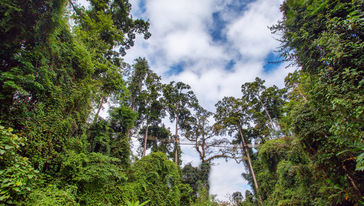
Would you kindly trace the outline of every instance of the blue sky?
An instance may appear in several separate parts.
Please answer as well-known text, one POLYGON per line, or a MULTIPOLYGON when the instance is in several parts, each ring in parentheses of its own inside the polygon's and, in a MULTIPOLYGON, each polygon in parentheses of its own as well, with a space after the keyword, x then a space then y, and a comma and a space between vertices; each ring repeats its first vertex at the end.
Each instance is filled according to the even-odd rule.
MULTIPOLYGON (((268 28, 277 22, 282 17, 278 8, 283 0, 140 0, 129 0, 132 5, 132 12, 134 17, 149 20, 151 25, 150 30, 152 36, 148 41, 138 36, 134 47, 127 51, 125 61, 131 64, 136 57, 145 57, 149 62, 150 66, 157 74, 162 76, 162 80, 166 83, 170 81, 181 81, 190 85, 198 98, 201 105, 214 113, 214 104, 225 96, 240 97, 240 88, 243 83, 253 81, 257 76, 265 80, 269 86, 274 84, 282 88, 284 78, 294 68, 286 69, 286 65, 282 63, 274 64, 268 63, 280 61, 279 55, 275 51, 279 48, 278 36, 273 36, 268 28)), ((238 165, 232 161, 217 160, 211 174, 211 194, 216 194, 218 199, 224 200, 229 199, 227 195, 237 191, 244 193, 248 186, 240 174, 245 170, 243 165, 238 165)), ((199 163, 197 154, 191 148, 183 146, 183 160, 198 165, 199 163)))

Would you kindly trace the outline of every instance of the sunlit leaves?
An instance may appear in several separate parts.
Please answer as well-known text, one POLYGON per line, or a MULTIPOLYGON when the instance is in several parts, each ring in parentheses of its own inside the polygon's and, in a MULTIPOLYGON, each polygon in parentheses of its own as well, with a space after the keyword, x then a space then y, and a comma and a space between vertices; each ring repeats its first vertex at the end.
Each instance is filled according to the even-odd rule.
POLYGON ((11 128, 6 129, 0 125, 0 192, 0 203, 11 204, 16 204, 17 202, 25 199, 27 194, 29 194, 34 187, 37 176, 38 171, 34 170, 28 158, 23 156, 19 155, 19 153, 24 146, 27 140, 23 137, 14 134, 11 128))

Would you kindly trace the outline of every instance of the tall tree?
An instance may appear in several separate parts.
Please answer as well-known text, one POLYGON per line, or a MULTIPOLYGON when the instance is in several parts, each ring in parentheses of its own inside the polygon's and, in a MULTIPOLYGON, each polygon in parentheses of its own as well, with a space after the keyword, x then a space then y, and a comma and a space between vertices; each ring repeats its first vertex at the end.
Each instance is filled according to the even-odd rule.
POLYGON ((131 6, 128 1, 116 1, 112 0, 100 1, 91 0, 89 9, 86 10, 73 2, 73 0, 68 0, 74 12, 73 17, 76 24, 73 28, 79 39, 87 48, 93 60, 94 72, 92 77, 96 80, 94 87, 95 91, 93 99, 96 106, 96 113, 93 121, 96 122, 100 111, 104 103, 113 95, 118 95, 127 93, 121 71, 125 65, 120 57, 125 54, 125 50, 134 45, 135 34, 143 34, 146 39, 151 35, 148 31, 149 23, 138 19, 136 20, 132 19, 130 15, 131 6), (118 46, 119 50, 114 49, 118 46))
POLYGON ((154 73, 150 71, 147 76, 145 82, 145 90, 142 91, 142 95, 141 96, 144 100, 143 105, 140 109, 138 113, 143 114, 145 122, 144 148, 143 153, 144 157, 146 154, 146 150, 148 137, 149 127, 151 125, 154 127, 158 127, 162 120, 162 119, 165 115, 165 110, 164 106, 160 100, 162 85, 160 82, 160 77, 158 76, 154 73))
POLYGON ((259 188, 258 184, 252 163, 251 154, 248 147, 248 142, 250 141, 244 134, 245 128, 249 127, 249 122, 250 120, 248 112, 249 112, 249 108, 248 103, 241 99, 237 99, 233 97, 225 97, 216 104, 216 112, 214 116, 216 121, 215 128, 222 134, 229 133, 227 134, 231 135, 235 134, 240 137, 239 141, 242 145, 244 156, 246 156, 248 162, 248 166, 254 183, 256 194, 262 206, 263 204, 262 199, 259 192, 259 188))
POLYGON ((171 121, 175 121, 175 149, 174 153, 175 153, 174 161, 178 166, 180 162, 178 157, 179 155, 178 147, 179 138, 178 133, 179 129, 185 132, 190 126, 188 122, 191 118, 191 114, 190 109, 196 107, 197 103, 197 100, 190 86, 181 82, 176 83, 173 81, 163 87, 163 101, 167 109, 171 121))
MULTIPOLYGON (((143 156, 147 155, 146 154, 147 142, 148 138, 149 126, 157 127, 161 122, 162 119, 165 115, 165 109, 161 100, 162 85, 160 81, 161 78, 150 69, 147 60, 144 58, 138 58, 133 66, 133 70, 128 82, 128 86, 130 93, 128 100, 128 104, 132 110, 139 112, 138 118, 136 122, 136 127, 139 128, 143 127, 144 134, 143 151, 143 156)), ((130 132, 129 130, 128 134, 129 136, 130 132)))
POLYGON ((261 142, 264 142, 270 136, 278 136, 280 129, 278 121, 282 114, 282 107, 284 102, 283 97, 284 91, 279 89, 275 86, 267 88, 264 84, 265 81, 257 77, 254 82, 250 82, 243 84, 241 88, 242 93, 242 97, 249 103, 250 108, 250 112, 253 120, 255 124, 255 128, 261 137, 261 142))

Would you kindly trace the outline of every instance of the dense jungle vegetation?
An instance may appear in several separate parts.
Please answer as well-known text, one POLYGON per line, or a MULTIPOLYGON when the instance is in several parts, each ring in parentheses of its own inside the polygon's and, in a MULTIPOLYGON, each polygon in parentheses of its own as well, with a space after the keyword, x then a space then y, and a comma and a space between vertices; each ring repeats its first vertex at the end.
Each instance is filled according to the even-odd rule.
POLYGON ((363 0, 285 0, 281 7, 284 18, 270 29, 282 34, 281 56, 299 69, 285 77, 286 88, 266 87, 262 79, 243 84, 241 97, 226 97, 217 102, 214 113, 208 111, 200 105, 190 86, 181 82, 161 83, 161 77, 154 73, 144 58, 137 58, 133 65, 126 64, 122 57, 133 44, 137 35, 143 35, 146 40, 150 37, 148 22, 130 17, 131 5, 127 0, 89 0, 90 6, 86 9, 71 0, 0 0, 0 7, 0 185, 0 205, 167 205, 226 205, 230 203, 217 203, 209 195, 209 174, 212 160, 219 158, 233 158, 241 161, 247 170, 242 176, 249 181, 252 189, 243 195, 239 192, 233 193, 232 205, 364 205, 364 154, 363 115, 364 5, 363 0), (198 168, 181 162, 180 140, 183 136, 192 142, 201 159, 201 164, 198 168), (131 149, 132 140, 138 137, 141 147, 136 156, 131 149), (175 124, 174 134, 162 123, 165 116, 175 124), (99 113, 105 105, 111 102, 108 118, 102 118, 99 113), (233 149, 213 149, 220 145, 240 146, 233 149), (230 136, 233 141, 214 137, 219 136, 230 136), (253 150, 251 144, 260 145, 253 150))

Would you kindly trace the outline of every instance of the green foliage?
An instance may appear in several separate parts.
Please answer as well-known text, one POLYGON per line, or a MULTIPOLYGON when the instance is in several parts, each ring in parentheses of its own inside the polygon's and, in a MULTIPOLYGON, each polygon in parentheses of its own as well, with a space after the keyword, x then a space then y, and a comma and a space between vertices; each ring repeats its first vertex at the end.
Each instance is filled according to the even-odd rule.
MULTIPOLYGON (((12 130, 1 127, 0 164, 1 187, 0 198, 1 203, 9 204, 40 205, 124 205, 132 199, 132 205, 189 205, 191 188, 182 182, 178 168, 162 154, 156 153, 137 161, 130 167, 130 130, 134 127, 136 120, 145 119, 147 124, 152 124, 151 130, 158 127, 164 114, 163 106, 159 100, 162 86, 159 77, 149 69, 146 61, 140 58, 135 66, 135 74, 128 85, 124 83, 122 70, 125 65, 120 57, 125 54, 125 50, 133 46, 136 34, 143 34, 145 38, 149 38, 149 23, 139 19, 135 20, 130 16, 131 4, 127 1, 106 1, 92 0, 87 10, 71 1, 55 0, 22 2, 5 0, 0 2, 0 36, 2 40, 0 44, 1 63, 0 86, 0 120, 4 125, 13 127, 18 135, 13 134, 12 130), (109 119, 98 118, 103 105, 110 99, 118 105, 110 109, 109 119), (71 21, 66 12, 67 3, 71 6, 71 21), (42 175, 38 176, 33 167, 41 171, 42 175), (69 21, 74 23, 71 29, 69 21), (23 138, 26 134, 28 141, 23 138), (119 51, 114 49, 119 46, 119 51)), ((151 134, 169 138, 169 132, 163 128, 151 134)))
POLYGON ((328 204, 354 204, 362 199, 363 183, 363 176, 362 171, 357 169, 361 163, 362 150, 358 149, 362 143, 363 129, 363 83, 362 79, 363 73, 363 22, 362 1, 341 1, 337 0, 327 1, 304 1, 286 0, 282 6, 284 17, 283 21, 273 27, 273 31, 283 31, 282 46, 283 56, 299 65, 302 70, 289 77, 286 83, 290 90, 290 102, 287 106, 287 122, 288 130, 296 136, 305 152, 308 153, 314 169, 313 173, 323 180, 319 186, 322 197, 327 200, 328 204))
POLYGON ((364 144, 362 143, 361 145, 356 148, 359 149, 361 153, 357 158, 357 159, 356 162, 357 160, 356 169, 354 170, 360 171, 364 171, 364 144))
POLYGON ((192 199, 194 200, 197 198, 199 185, 200 173, 199 169, 198 167, 194 167, 189 163, 190 164, 186 164, 182 169, 182 174, 183 182, 186 184, 190 185, 193 191, 192 195, 193 195, 192 199))
POLYGON ((100 120, 93 124, 92 124, 88 130, 88 142, 90 143, 89 150, 91 152, 99 152, 108 155, 112 154, 111 153, 111 140, 110 136, 112 135, 112 130, 109 125, 109 124, 106 120, 100 119, 100 120))
POLYGON ((133 65, 133 69, 131 77, 129 77, 128 88, 130 92, 130 106, 133 110, 138 111, 140 101, 144 101, 144 99, 139 97, 142 91, 142 88, 145 82, 148 73, 150 72, 148 64, 146 60, 141 58, 139 58, 135 60, 135 64, 133 65))
POLYGON ((210 188, 209 183, 209 176, 211 168, 211 167, 210 163, 202 162, 200 166, 198 167, 193 167, 190 163, 185 165, 182 169, 181 171, 182 173, 183 183, 187 184, 191 187, 192 191, 192 199, 195 201, 198 197, 202 195, 206 195, 206 194, 198 194, 202 191, 204 193, 208 192, 207 193, 207 197, 208 196, 209 188, 210 188))
POLYGON ((246 190, 245 195, 245 199, 242 203, 241 201, 239 206, 252 206, 257 205, 257 203, 253 198, 253 194, 248 190, 246 190))
POLYGON ((145 39, 151 35, 148 31, 149 23, 142 20, 133 20, 130 14, 130 5, 128 1, 90 1, 91 6, 86 9, 80 7, 72 1, 56 0, 22 2, 5 0, 0 2, 0 33, 2 41, 0 45, 1 60, 0 89, 0 120, 4 125, 13 127, 18 136, 1 127, 1 202, 15 204, 20 201, 26 205, 117 205, 122 203, 121 190, 129 177, 130 151, 128 132, 133 126, 138 114, 129 108, 124 101, 129 93, 125 85, 120 69, 124 66, 121 57, 133 44, 136 34, 144 34, 145 39), (110 120, 100 120, 98 116, 103 104, 110 98, 121 104, 110 110, 110 120), (71 6, 74 25, 70 27, 66 4, 71 6), (36 176, 33 166, 42 172, 41 177, 36 176), (96 107, 95 118, 89 118, 96 107), (26 133, 28 140, 26 144, 23 137, 26 133), (113 47, 120 47, 118 53, 113 47))
POLYGON ((76 200, 75 188, 70 187, 65 189, 60 189, 55 185, 48 185, 47 187, 34 190, 29 196, 26 202, 22 204, 29 206, 36 206, 40 205, 49 206, 62 206, 60 205, 69 206, 77 206, 79 205, 76 200))
POLYGON ((66 151, 61 170, 62 176, 66 177, 71 181, 77 182, 80 188, 86 188, 89 184, 96 188, 101 187, 109 182, 118 181, 122 181, 126 178, 122 170, 118 165, 121 161, 117 158, 114 158, 97 153, 91 153, 87 154, 81 153, 77 153, 73 151, 66 151))
POLYGON ((142 206, 146 205, 149 201, 146 201, 142 203, 139 203, 139 201, 134 202, 134 201, 131 202, 127 201, 127 206, 142 206))
MULTIPOLYGON (((260 194, 262 195, 265 205, 336 205, 346 200, 352 195, 346 192, 342 186, 324 177, 324 171, 316 170, 314 162, 309 159, 302 147, 298 138, 292 137, 283 138, 270 140, 266 142, 258 148, 258 156, 254 163, 257 175, 258 182, 260 183, 260 194)), ((341 185, 345 180, 342 176, 341 185)), ((251 202, 246 199, 243 203, 251 202)))
POLYGON ((109 135, 111 151, 110 156, 115 157, 120 159, 123 166, 129 165, 131 152, 130 149, 128 134, 129 131, 133 126, 138 114, 129 108, 123 105, 118 106, 120 107, 111 108, 110 115, 110 126, 113 132, 109 135))
POLYGON ((110 127, 117 133, 120 135, 119 138, 127 134, 128 130, 132 128, 136 119, 138 114, 129 108, 123 105, 120 105, 120 107, 116 107, 111 109, 110 114, 111 120, 110 124, 111 123, 110 127))
MULTIPOLYGON (((168 139, 161 137, 158 133, 162 132, 165 136, 167 132, 162 131, 165 130, 164 126, 160 127, 161 122, 163 117, 165 117, 165 107, 161 99, 161 94, 163 85, 161 83, 161 78, 150 69, 147 61, 143 58, 138 58, 133 66, 132 74, 128 83, 128 87, 131 92, 128 103, 133 110, 138 112, 138 117, 134 125, 138 128, 142 127, 139 133, 144 134, 144 138, 140 140, 141 144, 144 148, 143 155, 146 155, 146 150, 152 144, 156 150, 157 143, 148 141, 149 137, 158 140, 165 139, 163 140, 168 140, 168 139), (151 132, 155 134, 151 134, 151 132)), ((164 147, 164 151, 167 152, 166 143, 161 143, 164 147)))
MULTIPOLYGON (((164 126, 164 125, 160 126, 156 125, 158 126, 149 126, 148 129, 148 138, 146 148, 148 149, 150 148, 152 152, 161 152, 166 154, 168 158, 173 157, 173 143, 171 142, 172 138, 171 131, 164 126)), ((145 127, 140 130, 140 134, 141 134, 145 135, 145 127)), ((140 144, 144 144, 144 139, 139 139, 140 144)))
POLYGON ((257 170, 257 178, 260 184, 260 192, 262 195, 265 205, 314 205, 312 200, 318 192, 316 187, 318 183, 313 181, 314 175, 311 169, 310 162, 301 149, 299 144, 296 139, 288 137, 276 139, 270 140, 259 147, 258 153, 258 157, 255 163, 257 170))
POLYGON ((178 118, 179 122, 178 123, 181 128, 184 129, 187 125, 185 124, 190 114, 189 108, 192 108, 196 106, 198 101, 190 86, 182 82, 171 82, 163 87, 163 94, 164 98, 163 100, 166 105, 168 113, 170 114, 170 119, 171 121, 177 118, 178 118))
POLYGON ((199 196, 198 197, 195 201, 195 202, 190 205, 192 206, 218 206, 219 204, 213 200, 214 199, 210 197, 207 187, 202 186, 201 181, 200 183, 201 187, 200 185, 198 192, 199 196))
POLYGON ((181 178, 178 169, 174 163, 166 158, 166 155, 162 153, 153 153, 135 162, 131 168, 129 182, 125 187, 124 193, 123 197, 125 201, 130 200, 138 200, 142 202, 150 200, 149 205, 189 205, 190 200, 189 196, 190 196, 191 189, 181 182, 181 178))
POLYGON ((6 129, 0 125, 0 191, 0 204, 8 204, 10 205, 15 204, 19 201, 24 200, 34 187, 37 179, 37 175, 38 171, 34 170, 27 157, 20 155, 21 149, 26 143, 26 138, 13 134, 13 129, 10 128, 6 129))
POLYGON ((101 153, 89 152, 86 150, 88 145, 76 140, 75 147, 71 145, 70 149, 65 151, 62 160, 62 166, 60 170, 58 179, 61 180, 61 186, 67 188, 67 185, 72 185, 77 186, 77 202, 83 205, 106 205, 110 204, 115 205, 120 204, 121 199, 119 195, 115 195, 120 191, 118 188, 127 181, 128 177, 125 170, 128 165, 123 162, 130 160, 127 157, 127 160, 113 157, 101 153))

